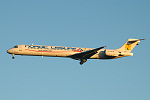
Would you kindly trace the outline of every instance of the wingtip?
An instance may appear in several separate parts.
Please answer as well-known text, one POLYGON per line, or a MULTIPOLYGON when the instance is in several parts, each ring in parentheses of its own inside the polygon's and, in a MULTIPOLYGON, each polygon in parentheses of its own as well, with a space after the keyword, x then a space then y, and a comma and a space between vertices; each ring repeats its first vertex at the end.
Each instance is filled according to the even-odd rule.
POLYGON ((140 41, 143 40, 147 40, 145 38, 143 39, 139 39, 140 41))

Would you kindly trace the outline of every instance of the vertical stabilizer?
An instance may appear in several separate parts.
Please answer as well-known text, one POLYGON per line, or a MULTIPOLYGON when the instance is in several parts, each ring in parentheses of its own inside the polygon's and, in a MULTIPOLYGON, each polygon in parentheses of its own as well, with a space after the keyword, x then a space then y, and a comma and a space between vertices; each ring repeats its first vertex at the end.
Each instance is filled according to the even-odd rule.
POLYGON ((136 45, 138 45, 138 43, 142 40, 146 40, 144 39, 128 39, 127 42, 120 48, 116 50, 122 51, 126 51, 131 52, 136 45))

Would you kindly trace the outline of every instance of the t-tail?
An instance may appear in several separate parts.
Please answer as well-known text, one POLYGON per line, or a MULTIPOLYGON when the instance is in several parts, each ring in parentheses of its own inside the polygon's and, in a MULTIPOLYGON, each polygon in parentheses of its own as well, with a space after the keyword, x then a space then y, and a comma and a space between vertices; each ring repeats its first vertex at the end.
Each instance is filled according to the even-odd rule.
POLYGON ((120 48, 116 50, 120 51, 121 54, 119 55, 126 56, 133 56, 133 52, 132 54, 131 52, 134 48, 137 44, 138 45, 141 40, 146 40, 144 39, 128 39, 127 42, 120 48))

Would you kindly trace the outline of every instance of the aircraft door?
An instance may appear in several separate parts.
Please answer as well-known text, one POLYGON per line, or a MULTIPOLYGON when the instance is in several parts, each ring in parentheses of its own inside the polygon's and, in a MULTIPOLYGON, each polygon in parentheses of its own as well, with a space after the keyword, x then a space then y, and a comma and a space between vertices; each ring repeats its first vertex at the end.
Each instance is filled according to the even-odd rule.
POLYGON ((22 46, 19 46, 19 51, 22 51, 22 46))

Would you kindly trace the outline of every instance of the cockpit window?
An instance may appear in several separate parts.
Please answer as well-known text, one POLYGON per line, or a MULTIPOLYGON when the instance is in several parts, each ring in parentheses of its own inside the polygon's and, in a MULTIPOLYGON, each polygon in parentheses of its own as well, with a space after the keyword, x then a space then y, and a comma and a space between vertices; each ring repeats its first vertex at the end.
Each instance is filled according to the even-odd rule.
POLYGON ((14 48, 18 48, 17 44, 16 46, 12 47, 14 48))

